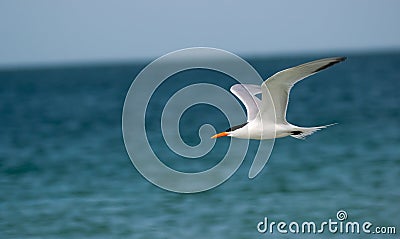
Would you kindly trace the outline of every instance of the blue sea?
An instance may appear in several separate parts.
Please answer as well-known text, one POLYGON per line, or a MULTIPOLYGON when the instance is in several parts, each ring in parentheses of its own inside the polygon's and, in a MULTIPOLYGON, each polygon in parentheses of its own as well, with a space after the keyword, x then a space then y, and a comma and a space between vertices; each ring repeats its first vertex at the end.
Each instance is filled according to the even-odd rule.
MULTIPOLYGON (((0 238, 266 238, 391 238, 398 238, 400 228, 400 53, 347 54, 348 59, 299 83, 292 89, 287 117, 289 122, 303 126, 314 126, 334 123, 338 124, 318 132, 303 141, 289 137, 276 140, 269 162, 257 177, 251 180, 247 176, 252 160, 251 155, 247 157, 237 172, 223 184, 206 192, 191 194, 179 194, 160 189, 145 179, 134 167, 125 149, 121 125, 122 111, 126 94, 135 77, 150 61, 123 63, 7 69, 0 70, 0 238), (319 224, 330 219, 338 221, 336 215, 340 209, 347 213, 347 221, 362 223, 368 221, 374 225, 370 228, 395 226, 396 235, 332 233, 327 228, 323 234, 304 233, 280 233, 275 225, 274 232, 259 233, 256 226, 267 217, 269 222, 297 222, 312 221, 319 224)), ((235 82, 220 74, 195 70, 181 73, 180 79, 162 86, 148 109, 148 133, 155 151, 169 166, 188 171, 207 169, 218 163, 226 149, 224 145, 230 139, 220 139, 210 155, 199 160, 174 158, 162 138, 159 120, 165 100, 171 93, 193 82, 217 83, 227 90, 235 82)), ((189 146, 199 143, 198 129, 204 123, 212 124, 218 132, 230 127, 223 115, 211 107, 200 105, 185 112, 181 121, 182 137, 189 146)), ((244 57, 264 79, 280 70, 330 55, 279 57, 244 57)), ((137 157, 147 157, 135 151, 137 157)))

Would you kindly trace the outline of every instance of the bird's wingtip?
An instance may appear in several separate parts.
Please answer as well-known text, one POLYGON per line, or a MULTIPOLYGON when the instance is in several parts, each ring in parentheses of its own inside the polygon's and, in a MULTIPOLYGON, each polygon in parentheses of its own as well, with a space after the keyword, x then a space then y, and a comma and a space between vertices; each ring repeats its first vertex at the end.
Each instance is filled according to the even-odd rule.
POLYGON ((330 61, 326 63, 328 64, 323 65, 315 70, 314 73, 315 73, 328 68, 336 64, 346 60, 348 58, 346 57, 335 57, 331 58, 323 59, 324 60, 328 60, 330 61))

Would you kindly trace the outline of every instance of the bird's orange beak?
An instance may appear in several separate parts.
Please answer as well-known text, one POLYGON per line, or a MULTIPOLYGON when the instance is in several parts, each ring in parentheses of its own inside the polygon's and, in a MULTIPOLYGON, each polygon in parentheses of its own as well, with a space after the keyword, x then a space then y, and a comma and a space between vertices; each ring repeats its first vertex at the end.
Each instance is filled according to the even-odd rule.
POLYGON ((212 139, 226 136, 229 134, 227 132, 223 132, 221 133, 216 134, 210 138, 212 138, 212 139))

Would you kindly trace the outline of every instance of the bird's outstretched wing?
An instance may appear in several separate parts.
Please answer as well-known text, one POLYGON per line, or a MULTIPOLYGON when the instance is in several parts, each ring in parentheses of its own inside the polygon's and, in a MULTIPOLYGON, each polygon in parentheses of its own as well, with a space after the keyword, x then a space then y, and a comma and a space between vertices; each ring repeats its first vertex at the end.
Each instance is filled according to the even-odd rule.
POLYGON ((294 84, 305 78, 314 74, 346 59, 345 57, 335 57, 333 58, 326 58, 310 62, 294 67, 283 70, 275 74, 262 83, 261 87, 262 93, 262 101, 259 115, 264 122, 273 122, 286 124, 286 112, 290 91, 294 84))
POLYGON ((254 119, 257 115, 261 106, 261 100, 255 96, 262 93, 260 85, 244 84, 234 84, 230 89, 230 90, 233 94, 239 98, 246 108, 247 114, 247 122, 248 122, 254 119))

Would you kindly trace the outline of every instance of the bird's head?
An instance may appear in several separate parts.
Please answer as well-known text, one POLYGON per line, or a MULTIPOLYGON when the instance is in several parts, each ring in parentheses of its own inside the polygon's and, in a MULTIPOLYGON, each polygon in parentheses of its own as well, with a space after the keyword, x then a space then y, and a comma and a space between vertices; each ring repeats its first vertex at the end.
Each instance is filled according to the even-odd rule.
POLYGON ((247 122, 236 126, 234 126, 228 129, 221 133, 216 134, 210 138, 213 138, 211 139, 227 136, 235 137, 237 136, 236 133, 237 133, 236 131, 242 128, 247 125, 247 122))

